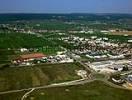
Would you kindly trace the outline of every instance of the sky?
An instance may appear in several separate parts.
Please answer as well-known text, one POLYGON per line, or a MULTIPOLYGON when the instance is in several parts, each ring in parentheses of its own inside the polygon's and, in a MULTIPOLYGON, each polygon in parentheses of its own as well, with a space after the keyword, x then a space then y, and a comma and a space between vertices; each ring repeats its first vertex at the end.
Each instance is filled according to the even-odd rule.
POLYGON ((131 13, 132 15, 132 0, 0 0, 0 13, 131 13))

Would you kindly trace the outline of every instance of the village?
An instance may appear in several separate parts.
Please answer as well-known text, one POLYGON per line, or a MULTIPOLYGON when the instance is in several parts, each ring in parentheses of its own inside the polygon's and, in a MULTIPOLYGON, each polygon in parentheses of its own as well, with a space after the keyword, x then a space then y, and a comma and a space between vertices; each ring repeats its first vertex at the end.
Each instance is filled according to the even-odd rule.
MULTIPOLYGON (((101 38, 97 36, 92 36, 88 38, 85 38, 74 35, 70 35, 66 37, 58 37, 57 39, 73 46, 75 46, 76 47, 70 50, 66 48, 62 47, 63 49, 63 51, 59 51, 55 53, 57 54, 51 55, 47 55, 43 53, 39 52, 38 53, 36 49, 35 48, 36 52, 29 52, 30 50, 26 48, 20 48, 19 51, 22 55, 19 56, 15 59, 11 61, 13 65, 17 66, 15 67, 29 66, 33 66, 37 64, 44 64, 69 63, 73 63, 77 61, 82 61, 84 55, 87 60, 86 59, 83 63, 92 70, 93 70, 98 73, 111 75, 115 73, 120 73, 129 72, 129 74, 125 74, 125 78, 121 79, 116 80, 116 79, 112 77, 111 79, 113 83, 118 83, 123 84, 122 86, 127 88, 131 88, 132 86, 132 82, 131 78, 132 72, 132 51, 131 44, 129 40, 125 43, 116 42, 111 39, 104 37, 101 38), (71 55, 68 54, 70 53, 71 55)), ((88 77, 87 76, 87 72, 84 70, 80 70, 76 72, 78 75, 84 78, 88 77)), ((67 33, 55 33, 57 34, 61 36, 61 35, 65 35, 67 33)))
MULTIPOLYGON (((28 78, 28 82, 32 82, 26 87, 38 86, 42 86, 51 83, 51 85, 55 86, 61 82, 63 82, 59 84, 70 84, 66 81, 76 82, 72 84, 80 83, 78 84, 83 84, 84 82, 99 81, 107 83, 111 86, 123 88, 132 90, 132 41, 131 30, 119 28, 103 28, 103 25, 98 27, 89 27, 81 22, 66 21, 59 23, 61 22, 47 21, 40 22, 42 21, 17 21, 17 25, 15 24, 0 24, 0 28, 1 28, 0 32, 6 32, 6 34, 1 34, 1 36, 6 37, 4 41, 8 41, 6 40, 11 37, 10 41, 14 40, 17 42, 10 43, 6 45, 3 43, 2 47, 6 47, 7 52, 13 51, 13 54, 7 55, 10 59, 6 59, 9 63, 1 66, 6 66, 6 68, 1 67, 1 70, 9 70, 7 69, 13 70, 15 69, 20 71, 20 73, 25 73, 26 77, 22 77, 18 75, 20 77, 20 81, 24 79, 25 85, 28 78), (66 29, 64 28, 71 26, 71 27, 66 29), (51 23, 54 23, 52 27, 51 23), (27 76, 31 76, 27 78, 27 76)), ((86 24, 92 25, 96 24, 97 25, 103 23, 94 21, 86 24)), ((18 81, 12 83, 20 86, 22 82, 18 84, 18 81)), ((109 23, 105 23, 103 24, 109 25, 109 23)), ((22 84, 22 87, 26 86, 22 84)))
POLYGON ((132 0, 1 0, 0 3, 0 100, 132 100, 132 0))

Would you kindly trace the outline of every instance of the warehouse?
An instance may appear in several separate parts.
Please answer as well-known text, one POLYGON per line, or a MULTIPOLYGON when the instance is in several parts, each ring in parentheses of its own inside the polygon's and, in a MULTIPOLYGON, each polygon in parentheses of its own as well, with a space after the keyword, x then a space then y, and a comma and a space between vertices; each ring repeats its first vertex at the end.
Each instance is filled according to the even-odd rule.
POLYGON ((14 62, 12 63, 16 64, 20 64, 20 63, 32 61, 37 59, 38 60, 43 58, 47 56, 42 53, 33 53, 31 54, 19 55, 21 56, 16 59, 12 61, 14 62))

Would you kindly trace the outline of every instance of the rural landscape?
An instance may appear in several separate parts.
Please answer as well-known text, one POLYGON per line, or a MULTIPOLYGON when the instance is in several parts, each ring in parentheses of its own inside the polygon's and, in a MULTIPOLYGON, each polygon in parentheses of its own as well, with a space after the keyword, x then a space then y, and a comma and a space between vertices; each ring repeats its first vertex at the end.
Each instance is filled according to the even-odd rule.
POLYGON ((1 0, 0 3, 0 100, 132 100, 132 0, 62 0, 1 0))
POLYGON ((132 15, 109 14, 104 15, 88 14, 8 14, 1 14, 0 17, 0 72, 0 100, 44 100, 74 100, 72 99, 81 100, 86 98, 86 97, 90 100, 95 100, 99 99, 104 100, 131 100, 132 90, 131 92, 132 86, 132 28, 132 15))

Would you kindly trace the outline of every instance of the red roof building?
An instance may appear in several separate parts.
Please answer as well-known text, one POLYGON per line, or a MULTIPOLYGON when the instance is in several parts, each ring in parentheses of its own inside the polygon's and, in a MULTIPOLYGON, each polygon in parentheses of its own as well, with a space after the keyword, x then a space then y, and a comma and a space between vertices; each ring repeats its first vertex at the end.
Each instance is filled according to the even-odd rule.
POLYGON ((42 53, 35 53, 33 54, 20 55, 20 59, 26 59, 24 60, 29 59, 37 59, 42 58, 47 56, 42 53))
POLYGON ((27 61, 31 61, 35 59, 42 59, 42 58, 47 56, 42 53, 32 53, 34 54, 30 54, 20 55, 20 57, 12 62, 17 63, 21 63, 27 61))

